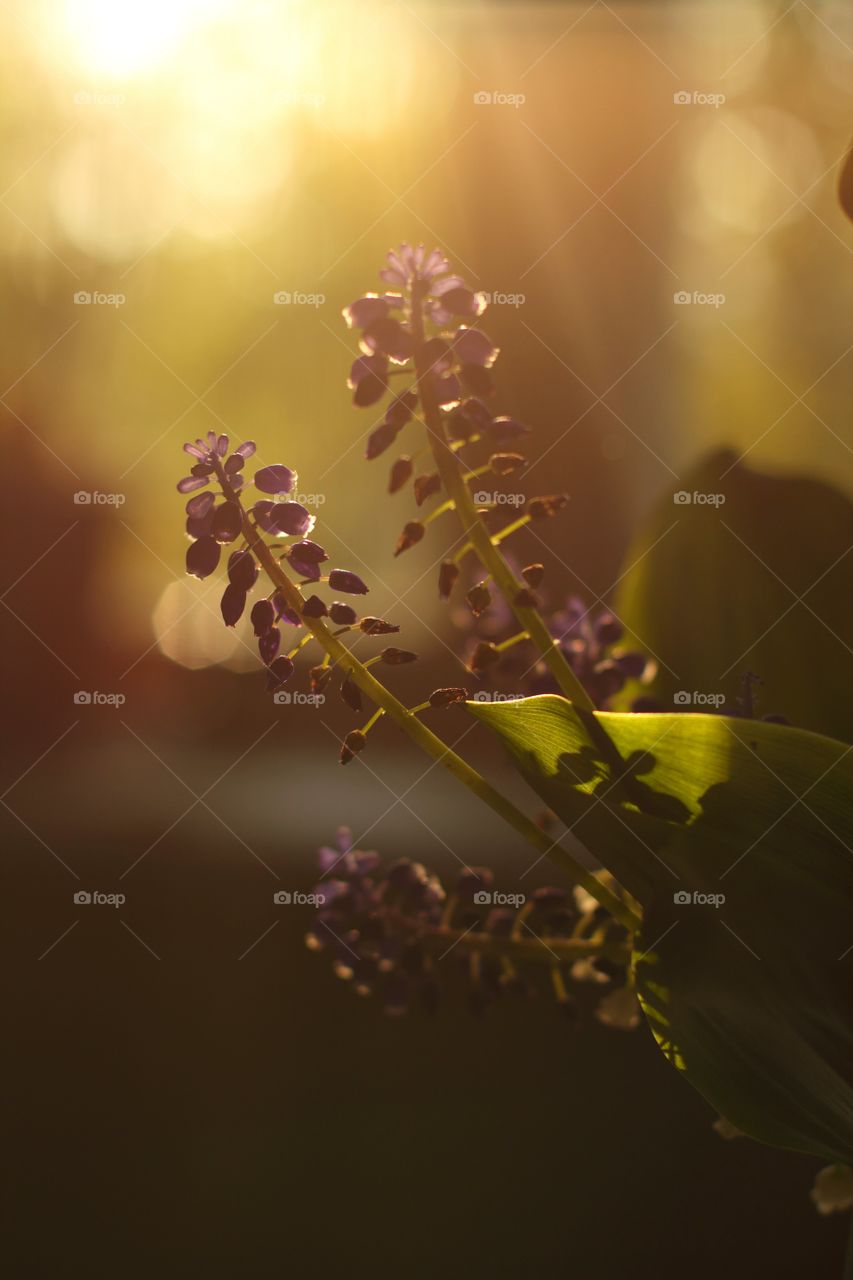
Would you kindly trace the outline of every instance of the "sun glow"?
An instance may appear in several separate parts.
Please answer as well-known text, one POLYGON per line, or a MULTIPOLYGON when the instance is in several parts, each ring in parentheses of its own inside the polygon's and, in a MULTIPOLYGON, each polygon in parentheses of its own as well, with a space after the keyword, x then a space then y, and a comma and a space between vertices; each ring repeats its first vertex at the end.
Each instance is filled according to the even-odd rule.
POLYGON ((94 73, 123 78, 151 69, 168 58, 193 31, 208 25, 231 7, 227 0, 66 0, 64 17, 74 59, 81 67, 94 73))

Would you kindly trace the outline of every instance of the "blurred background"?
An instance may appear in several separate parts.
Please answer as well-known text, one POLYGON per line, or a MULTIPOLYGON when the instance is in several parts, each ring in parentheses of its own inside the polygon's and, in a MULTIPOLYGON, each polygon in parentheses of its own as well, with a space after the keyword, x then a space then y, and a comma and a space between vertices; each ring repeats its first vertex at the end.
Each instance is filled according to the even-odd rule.
MULTIPOLYGON (((174 1275, 199 1262, 210 1275, 254 1274, 283 1262, 318 1277, 342 1266, 354 1275, 658 1275, 829 1275, 840 1266, 842 1222, 819 1220, 808 1200, 811 1162, 716 1137, 711 1113, 659 1056, 646 1032, 570 1031, 552 1007, 506 1007, 479 1023, 453 994, 437 1020, 386 1021, 301 948, 310 908, 274 908, 273 890, 312 887, 313 849, 345 821, 365 846, 422 860, 449 878, 461 861, 492 862, 509 889, 532 862, 524 847, 382 729, 365 764, 338 771, 336 738, 352 726, 345 708, 271 705, 246 631, 222 628, 216 583, 185 578, 181 443, 211 429, 258 441, 260 458, 296 468, 334 561, 369 580, 371 612, 393 618, 423 661, 394 685, 413 700, 462 678, 457 620, 437 599, 432 565, 441 555, 442 522, 406 557, 390 557, 412 499, 386 496, 388 456, 366 464, 363 441, 379 414, 352 408, 345 381, 354 348, 339 311, 376 284, 383 253, 402 240, 441 246, 469 283, 493 298, 483 326, 499 344, 497 409, 532 423, 528 493, 566 489, 571 503, 548 533, 553 553, 525 532, 516 554, 547 560, 550 597, 610 602, 638 527, 709 449, 767 473, 799 472, 851 494, 851 235, 835 188, 853 117, 853 12, 843 3, 442 3, 214 0, 7 0, 0 15, 2 77, 0 419, 13 465, 4 487, 3 917, 15 1180, 4 1206, 16 1274, 174 1275), (121 909, 77 907, 78 889, 125 894, 121 909)), ((530 804, 477 731, 465 739, 473 759, 530 804)), ((469 725, 451 712, 444 724, 455 740, 469 725)), ((524 885, 552 878, 541 864, 524 885)))

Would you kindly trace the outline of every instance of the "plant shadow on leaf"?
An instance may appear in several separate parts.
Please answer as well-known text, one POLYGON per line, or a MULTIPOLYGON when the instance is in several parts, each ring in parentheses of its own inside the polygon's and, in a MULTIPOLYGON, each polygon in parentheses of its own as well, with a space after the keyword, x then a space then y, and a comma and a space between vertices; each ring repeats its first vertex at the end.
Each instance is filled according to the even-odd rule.
POLYGON ((509 704, 472 703, 469 710, 502 738, 525 778, 574 833, 643 906, 643 924, 635 938, 634 967, 639 995, 652 1032, 667 1057, 706 1098, 739 1129, 764 1142, 849 1163, 853 1157, 853 855, 853 755, 849 747, 819 735, 774 724, 713 715, 597 713, 595 719, 618 751, 619 763, 603 747, 588 716, 560 697, 548 695, 509 704))

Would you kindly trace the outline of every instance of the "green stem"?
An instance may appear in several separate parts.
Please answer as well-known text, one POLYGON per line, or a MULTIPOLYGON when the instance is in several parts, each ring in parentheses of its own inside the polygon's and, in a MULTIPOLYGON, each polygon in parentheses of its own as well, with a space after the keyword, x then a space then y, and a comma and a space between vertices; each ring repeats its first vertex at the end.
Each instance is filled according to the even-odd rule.
POLYGON ((258 529, 251 521, 238 495, 233 489, 221 465, 216 463, 216 473, 224 496, 239 506, 244 536, 253 553, 271 581, 281 592, 287 605, 299 614, 305 626, 335 663, 350 676, 363 693, 388 715, 420 748, 489 806, 541 853, 548 856, 565 870, 630 931, 636 930, 640 922, 635 913, 568 853, 549 838, 547 834, 438 737, 383 685, 329 629, 324 620, 303 617, 304 599, 299 587, 288 578, 258 529))

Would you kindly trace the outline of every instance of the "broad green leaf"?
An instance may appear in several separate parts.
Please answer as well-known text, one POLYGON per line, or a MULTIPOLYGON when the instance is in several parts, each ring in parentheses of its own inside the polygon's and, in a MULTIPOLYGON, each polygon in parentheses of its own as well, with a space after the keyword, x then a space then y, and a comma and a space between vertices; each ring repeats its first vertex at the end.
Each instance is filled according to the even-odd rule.
POLYGON ((781 714, 797 726, 853 741, 853 682, 844 679, 853 646, 853 503, 830 485, 799 475, 763 475, 738 462, 732 452, 722 450, 705 459, 679 483, 682 494, 716 501, 675 502, 671 490, 663 496, 626 556, 627 571, 620 584, 613 607, 640 647, 658 658, 658 672, 651 691, 663 708, 672 708, 677 694, 724 697, 729 706, 735 706, 744 674, 751 671, 763 680, 758 692, 761 713, 781 714))
POLYGON ((503 739, 524 777, 588 848, 642 902, 644 922, 635 942, 634 965, 639 994, 650 1026, 665 1055, 710 1102, 736 1126, 761 1141, 848 1163, 853 1160, 853 801, 853 748, 815 734, 779 725, 713 715, 597 713, 593 720, 559 697, 547 695, 504 704, 468 703, 470 711, 503 739), (627 783, 596 739, 596 724, 607 732, 627 770, 627 783))

